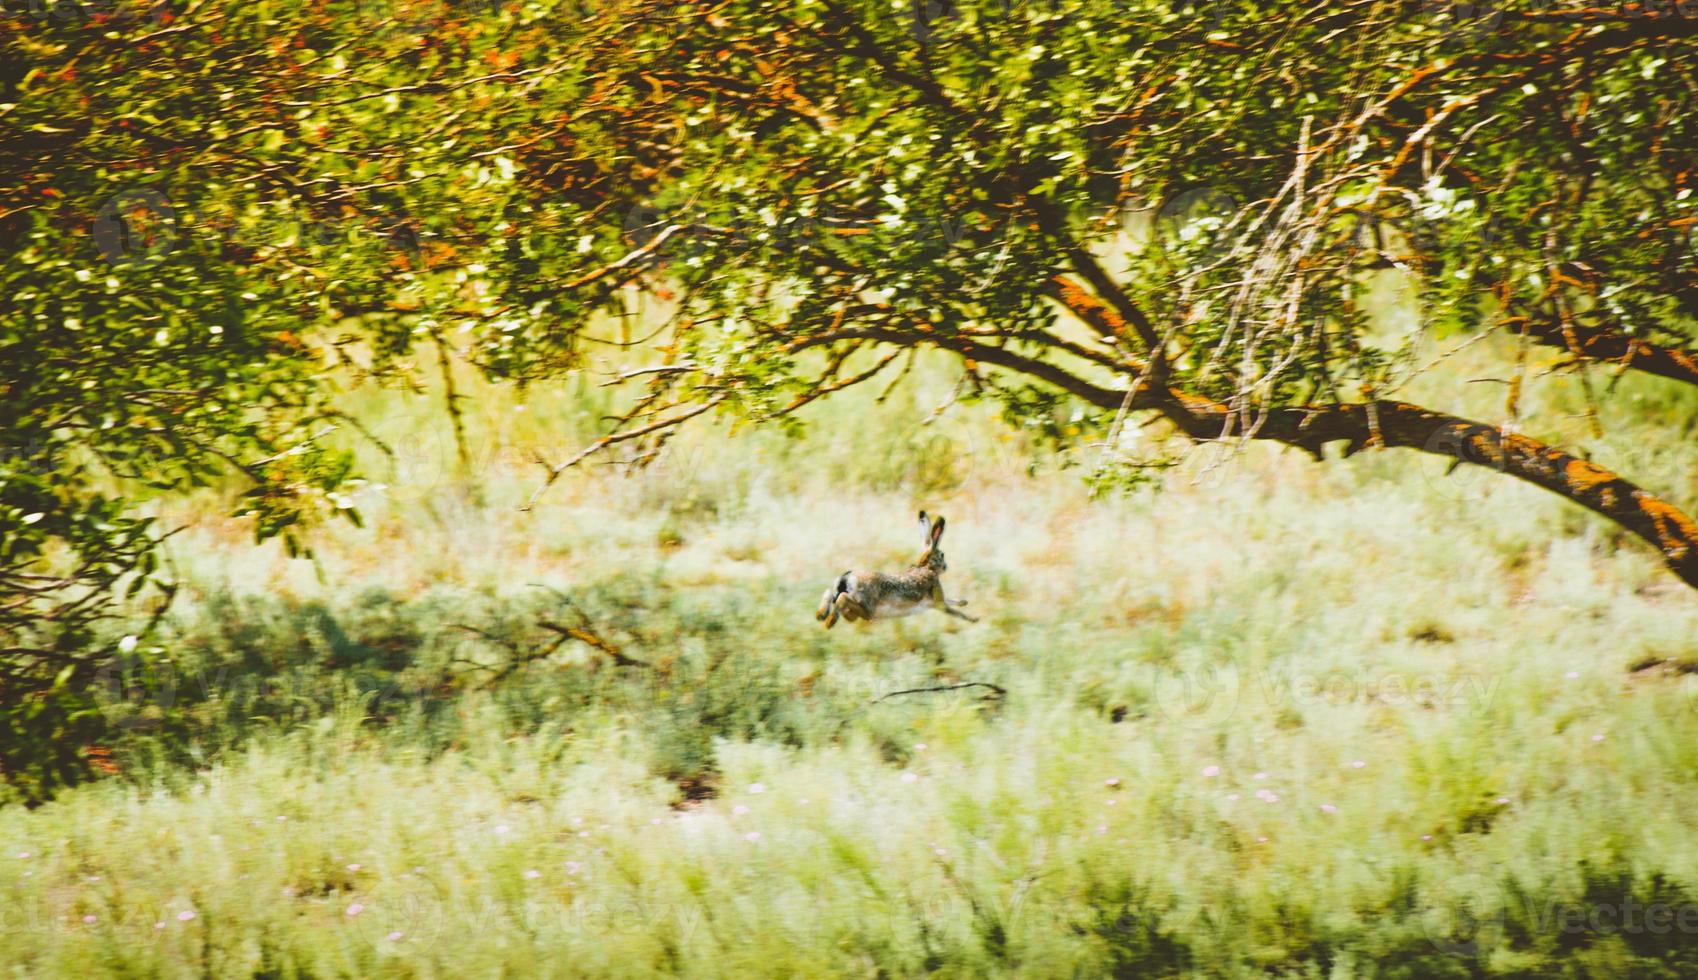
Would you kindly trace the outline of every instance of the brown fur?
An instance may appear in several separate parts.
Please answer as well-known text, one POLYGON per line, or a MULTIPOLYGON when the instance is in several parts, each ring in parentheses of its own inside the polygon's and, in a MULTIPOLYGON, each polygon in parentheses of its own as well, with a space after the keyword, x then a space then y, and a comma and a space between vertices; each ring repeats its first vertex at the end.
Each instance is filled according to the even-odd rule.
POLYGON ((926 537, 926 548, 908 570, 894 574, 854 571, 844 573, 823 595, 816 616, 829 630, 839 619, 854 622, 901 617, 929 609, 936 609, 973 623, 978 619, 958 610, 968 601, 946 599, 939 577, 948 567, 940 546, 946 520, 940 516, 933 524, 922 510, 920 521, 926 537))

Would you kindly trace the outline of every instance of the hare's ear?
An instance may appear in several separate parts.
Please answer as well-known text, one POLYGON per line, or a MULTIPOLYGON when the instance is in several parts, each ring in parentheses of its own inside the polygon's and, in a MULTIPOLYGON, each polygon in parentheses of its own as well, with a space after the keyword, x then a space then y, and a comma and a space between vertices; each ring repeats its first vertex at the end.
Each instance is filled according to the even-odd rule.
POLYGON ((927 512, 922 510, 919 514, 918 518, 922 531, 922 536, 929 541, 931 536, 931 522, 927 512))
POLYGON ((945 519, 940 515, 930 527, 929 542, 932 547, 936 547, 940 543, 945 527, 945 519))

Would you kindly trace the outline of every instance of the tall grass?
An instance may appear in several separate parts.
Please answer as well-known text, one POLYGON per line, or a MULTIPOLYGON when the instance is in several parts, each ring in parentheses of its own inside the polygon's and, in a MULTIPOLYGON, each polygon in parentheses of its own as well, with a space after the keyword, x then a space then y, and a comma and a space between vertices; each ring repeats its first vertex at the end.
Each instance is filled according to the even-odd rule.
MULTIPOLYGON (((815 411, 807 439, 703 426, 647 471, 586 465, 519 513, 541 475, 531 455, 557 460, 593 436, 604 393, 588 384, 518 400, 484 389, 468 404, 468 471, 440 414, 388 392, 349 395, 398 457, 370 456, 386 485, 359 495, 366 526, 326 528, 314 563, 251 544, 213 499, 158 504, 167 521, 192 525, 170 545, 183 597, 143 644, 149 665, 113 681, 114 775, 36 810, 0 809, 0 960, 24 973, 344 975, 594 975, 1083 974, 1688 975, 1698 968, 1698 684, 1692 676, 1698 605, 1612 528, 1534 490, 1385 452, 1326 465, 1256 448, 1223 460, 1195 453, 1151 490, 1094 500, 1060 461, 971 405, 921 425, 953 380, 930 364, 889 403, 853 395, 815 411), (976 626, 936 616, 823 632, 809 615, 827 581, 848 566, 897 567, 917 552, 919 507, 948 516, 949 593, 971 599, 976 626)), ((1571 434, 1675 497, 1694 495, 1691 464, 1640 452, 1650 426, 1691 416, 1680 395, 1648 385, 1637 392, 1646 423, 1610 416, 1604 439, 1571 434)), ((1537 388, 1549 418, 1584 408, 1573 384, 1537 388)))

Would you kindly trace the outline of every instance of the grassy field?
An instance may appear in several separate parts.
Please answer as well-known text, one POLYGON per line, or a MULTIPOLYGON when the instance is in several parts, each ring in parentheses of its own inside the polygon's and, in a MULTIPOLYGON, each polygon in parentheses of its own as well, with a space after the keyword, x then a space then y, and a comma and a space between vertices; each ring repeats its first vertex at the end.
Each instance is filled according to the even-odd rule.
MULTIPOLYGON (((162 516, 192 526, 170 545, 179 601, 139 648, 155 666, 113 679, 108 709, 126 735, 110 747, 112 775, 38 809, 0 808, 0 962, 17 975, 501 976, 985 975, 1694 975, 1698 967, 1698 701, 1698 602, 1613 529, 1535 490, 1404 455, 1372 453, 1323 466, 1281 452, 1193 453, 1150 489, 1092 501, 1075 471, 971 405, 921 425, 950 380, 927 372, 882 407, 859 395, 823 407, 804 439, 703 426, 646 472, 588 464, 520 513, 540 474, 530 454, 562 458, 591 432, 600 394, 593 386, 542 393, 525 405, 485 391, 468 404, 468 467, 434 405, 355 391, 398 456, 358 499, 366 524, 319 534, 317 563, 286 558, 206 500, 159 505, 162 516), (982 622, 935 616, 823 631, 810 614, 826 584, 846 567, 898 568, 919 550, 918 508, 948 516, 946 584, 982 622)), ((1592 450, 1680 500, 1698 491, 1691 465, 1637 454, 1632 424, 1612 418, 1592 450)), ((1688 418, 1691 406, 1648 386, 1637 411, 1688 418)), ((1557 418, 1575 392, 1551 381, 1536 394, 1557 418)))

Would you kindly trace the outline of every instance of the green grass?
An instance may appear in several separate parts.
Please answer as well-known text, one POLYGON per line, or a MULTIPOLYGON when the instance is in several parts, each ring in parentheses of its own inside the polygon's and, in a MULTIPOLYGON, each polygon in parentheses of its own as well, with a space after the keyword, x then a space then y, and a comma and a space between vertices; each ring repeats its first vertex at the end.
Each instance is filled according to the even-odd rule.
MULTIPOLYGON (((0 961, 22 974, 357 976, 567 975, 1167 975, 1693 975, 1698 961, 1698 678, 1644 662, 1698 658, 1698 603, 1612 528, 1528 487, 1444 477, 1442 462, 1375 452, 1327 466, 1255 449, 1211 469, 1199 455, 1163 476, 1164 489, 1095 501, 1043 451, 968 408, 919 427, 949 379, 921 372, 911 401, 827 405, 806 440, 701 428, 659 467, 630 476, 593 466, 558 483, 529 515, 514 510, 536 485, 530 449, 558 459, 593 430, 589 388, 538 396, 525 410, 488 391, 472 404, 473 473, 459 475, 446 429, 411 439, 387 489, 361 495, 367 526, 326 529, 315 565, 251 543, 206 500, 159 505, 167 519, 194 524, 170 549, 185 594, 142 648, 152 666, 113 683, 114 775, 33 810, 0 808, 0 961), (826 632, 810 616, 821 588, 846 566, 897 567, 917 551, 919 506, 949 516, 947 586, 984 619, 973 626, 935 615, 826 632), (618 666, 584 643, 559 639, 540 622, 586 627, 644 666, 618 666), (972 682, 1000 686, 903 695, 891 692, 972 682)), ((1692 467, 1640 454, 1634 476, 1691 500, 1692 467)), ((1621 459, 1644 441, 1618 418, 1594 451, 1621 459)), ((1646 387, 1647 413, 1688 411, 1673 395, 1646 387)), ((430 417, 361 391, 371 414, 430 417)))

